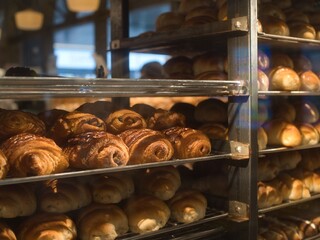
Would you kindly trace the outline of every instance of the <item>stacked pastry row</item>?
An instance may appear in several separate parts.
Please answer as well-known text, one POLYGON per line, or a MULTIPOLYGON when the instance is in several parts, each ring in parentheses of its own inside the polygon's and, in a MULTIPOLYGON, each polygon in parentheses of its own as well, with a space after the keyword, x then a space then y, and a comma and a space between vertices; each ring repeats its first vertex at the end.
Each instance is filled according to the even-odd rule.
POLYGON ((310 149, 308 150, 304 150, 300 152, 296 151, 292 151, 274 154, 271 154, 266 157, 259 159, 258 166, 258 204, 259 208, 265 208, 269 207, 293 200, 297 200, 310 197, 311 195, 320 193, 320 174, 319 169, 320 149, 310 149))
POLYGON ((304 145, 314 145, 319 143, 319 111, 313 100, 309 99, 287 99, 281 98, 277 99, 275 98, 270 99, 268 98, 259 100, 259 121, 267 136, 267 145, 270 147, 277 147, 281 146, 290 147, 294 147, 304 145))
POLYGON ((4 186, 0 187, 1 198, 0 218, 9 220, 21 216, 21 223, 5 231, 4 225, 0 225, 0 236, 7 235, 4 239, 12 239, 31 240, 41 239, 45 236, 51 239, 81 239, 85 240, 102 239, 113 239, 128 232, 137 233, 144 233, 158 230, 166 225, 169 220, 176 223, 188 223, 200 220, 205 217, 207 206, 207 200, 201 192, 195 190, 180 188, 181 182, 179 171, 171 166, 143 170, 134 174, 115 173, 106 175, 92 176, 88 178, 75 179, 57 179, 44 182, 36 186, 25 184, 4 186), (16 237, 8 237, 16 234, 16 237))
MULTIPOLYGON (((0 165, 1 179, 7 176, 20 177, 51 174, 65 171, 69 168, 74 169, 90 169, 123 166, 129 164, 137 164, 166 161, 173 159, 193 158, 207 156, 211 151, 211 143, 209 138, 201 131, 186 126, 186 117, 181 113, 159 109, 155 109, 149 117, 145 119, 142 115, 135 111, 130 109, 111 110, 103 119, 93 114, 79 111, 83 106, 72 112, 67 112, 55 109, 41 113, 37 116, 31 113, 14 110, 0 110, 0 150, 2 151, 0 165)), ((94 108, 98 115, 102 109, 94 108)), ((111 109, 104 109, 104 114, 111 109)))

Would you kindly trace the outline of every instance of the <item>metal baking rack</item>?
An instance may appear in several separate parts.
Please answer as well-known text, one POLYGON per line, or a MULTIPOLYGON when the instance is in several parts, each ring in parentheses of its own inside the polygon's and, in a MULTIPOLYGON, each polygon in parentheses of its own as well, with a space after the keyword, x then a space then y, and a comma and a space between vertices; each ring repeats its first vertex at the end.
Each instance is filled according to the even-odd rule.
POLYGON ((315 92, 305 91, 259 91, 258 93, 260 97, 265 96, 320 96, 320 91, 315 92))
POLYGON ((273 153, 277 153, 281 152, 290 151, 304 150, 311 149, 320 148, 320 144, 317 144, 313 145, 303 145, 295 147, 272 147, 262 150, 259 151, 259 155, 261 155, 273 153))

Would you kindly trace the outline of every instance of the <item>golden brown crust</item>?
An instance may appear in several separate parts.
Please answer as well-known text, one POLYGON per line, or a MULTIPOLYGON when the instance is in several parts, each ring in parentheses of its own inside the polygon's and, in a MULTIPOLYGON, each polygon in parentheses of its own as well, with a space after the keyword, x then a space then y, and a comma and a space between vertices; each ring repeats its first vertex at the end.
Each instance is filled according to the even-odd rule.
POLYGON ((113 240, 122 235, 126 233, 129 229, 128 223, 128 219, 123 210, 116 205, 108 204, 93 204, 81 210, 78 220, 78 231, 79 239, 84 240, 96 239, 100 239, 113 240))
POLYGON ((166 12, 159 15, 156 20, 156 32, 171 31, 179 29, 182 26, 184 22, 185 17, 182 13, 176 12, 166 12))
POLYGON ((303 71, 305 72, 301 72, 299 75, 301 82, 301 90, 306 91, 310 91, 314 92, 319 91, 320 87, 320 81, 318 77, 314 72, 310 71, 303 71))
POLYGON ((0 222, 0 239, 3 240, 17 240, 16 236, 12 229, 10 228, 9 227, 9 226, 4 223, 0 222))
POLYGON ((290 23, 288 24, 290 31, 290 36, 301 38, 314 40, 316 37, 316 32, 314 27, 309 24, 301 22, 293 22, 295 23, 290 23))
POLYGON ((269 76, 270 84, 270 88, 271 90, 290 91, 297 91, 299 90, 301 86, 301 82, 299 76, 295 71, 290 68, 279 66, 280 67, 276 67, 270 71, 269 76))
POLYGON ((182 223, 189 223, 197 221, 204 218, 206 214, 207 200, 204 195, 200 192, 195 190, 182 190, 177 192, 173 198, 169 200, 168 205, 170 209, 171 213, 171 218, 176 221, 182 223))
POLYGON ((73 137, 78 134, 89 132, 100 131, 105 131, 105 124, 103 120, 93 115, 88 113, 75 112, 71 112, 64 115, 57 119, 57 120, 52 127, 49 132, 49 136, 59 145, 64 145, 68 139, 73 137))
POLYGON ((260 18, 259 18, 262 25, 263 29, 264 32, 270 34, 284 36, 288 36, 290 35, 290 31, 288 26, 285 21, 282 20, 274 17, 269 16, 265 16, 260 18))
POLYGON ((144 233, 158 230, 166 225, 167 221, 169 220, 170 214, 170 210, 166 203, 159 199, 155 197, 146 195, 139 195, 141 196, 136 196, 129 199, 124 209, 128 217, 130 230, 135 233, 144 233))
POLYGON ((261 127, 259 127, 257 131, 258 142, 258 146, 259 150, 261 150, 266 149, 268 142, 268 138, 267 134, 263 128, 261 127))
POLYGON ((45 124, 35 115, 31 113, 27 112, 23 112, 19 110, 3 110, 5 111, 1 111, 0 118, 0 141, 7 139, 12 136, 22 133, 31 133, 39 135, 44 135, 45 133, 45 124))
POLYGON ((11 185, 1 186, 0 189, 0 218, 14 218, 24 216, 29 216, 33 214, 36 210, 37 206, 36 196, 34 190, 30 185, 24 184, 19 184, 17 185, 11 185))
POLYGON ((83 133, 78 135, 73 138, 69 139, 64 149, 64 153, 68 156, 71 167, 82 169, 87 169, 102 168, 122 166, 126 165, 129 159, 128 149, 126 145, 121 138, 117 136, 110 133, 104 132, 89 132, 87 133, 83 133))
POLYGON ((263 71, 259 69, 258 72, 258 91, 268 91, 269 89, 269 78, 263 71))
POLYGON ((157 109, 154 113, 147 121, 148 128, 155 130, 163 130, 168 128, 177 126, 184 127, 186 126, 186 118, 183 114, 176 112, 161 109, 157 109))
POLYGON ((203 133, 201 131, 189 128, 173 127, 174 128, 167 129, 163 131, 167 137, 174 147, 174 157, 178 159, 194 158, 199 157, 208 156, 211 152, 211 143, 208 137, 203 133))
POLYGON ((281 67, 279 66, 286 67, 292 69, 294 69, 294 63, 292 58, 288 55, 285 53, 272 53, 270 59, 270 67, 272 68, 281 67))
POLYGON ((118 134, 126 130, 131 129, 142 129, 147 127, 147 124, 144 118, 138 113, 131 110, 125 109, 121 109, 110 114, 105 120, 106 126, 107 131, 113 134, 118 134))
POLYGON ((132 129, 121 133, 119 135, 123 140, 129 149, 130 160, 129 160, 128 164, 140 164, 145 163, 166 161, 171 159, 173 155, 174 150, 172 145, 161 132, 149 129, 132 129))
POLYGON ((6 177, 8 172, 9 172, 9 164, 7 159, 3 152, 0 149, 0 179, 2 179, 6 177))
POLYGON ((77 236, 76 226, 74 222, 68 216, 61 214, 45 213, 41 213, 32 216, 24 221, 21 225, 17 235, 18 239, 28 240, 47 239, 54 239, 75 240, 77 236))
POLYGON ((74 178, 70 179, 57 179, 51 180, 44 182, 40 189, 38 191, 38 199, 39 207, 42 211, 46 212, 59 213, 66 213, 80 208, 86 206, 90 204, 92 199, 90 191, 88 185, 74 178))
POLYGON ((57 146, 53 140, 48 138, 32 134, 27 133, 23 133, 14 136, 5 141, 0 147, 0 148, 6 156, 8 160, 10 167, 10 175, 17 177, 21 177, 41 175, 45 175, 49 174, 62 172, 68 168, 69 164, 67 157, 64 154, 59 146, 57 146))

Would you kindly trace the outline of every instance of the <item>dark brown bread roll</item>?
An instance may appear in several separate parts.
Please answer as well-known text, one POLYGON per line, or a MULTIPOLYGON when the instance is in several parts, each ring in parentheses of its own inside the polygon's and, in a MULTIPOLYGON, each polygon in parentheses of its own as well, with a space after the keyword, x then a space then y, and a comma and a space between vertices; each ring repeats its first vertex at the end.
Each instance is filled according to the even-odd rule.
POLYGON ((8 138, 21 133, 30 133, 40 135, 44 135, 46 130, 44 122, 43 122, 35 115, 31 113, 25 112, 23 112, 19 110, 3 110, 5 111, 1 111, 0 118, 0 141, 2 141, 8 138))
POLYGON ((131 129, 142 129, 147 127, 147 124, 144 118, 138 113, 131 110, 126 109, 122 109, 112 113, 107 117, 105 121, 106 125, 106 130, 111 133, 116 135, 126 130, 131 129))
POLYGON ((217 13, 217 9, 212 7, 211 8, 206 6, 201 6, 196 8, 195 8, 188 12, 185 17, 185 21, 183 25, 184 27, 187 26, 194 26, 209 23, 213 22, 218 20, 217 13))
POLYGON ((153 106, 147 104, 141 103, 136 103, 138 104, 134 104, 131 108, 131 110, 132 110, 140 114, 144 119, 148 119, 149 118, 153 115, 156 110, 153 106))
POLYGON ((189 223, 197 221, 204 218, 206 214, 207 200, 204 195, 200 192, 195 190, 182 190, 177 192, 173 198, 168 201, 168 205, 170 209, 171 213, 171 218, 175 221, 182 223, 189 223))
POLYGON ((39 208, 44 212, 61 213, 66 213, 80 208, 88 205, 92 202, 91 192, 87 184, 84 183, 75 178, 70 178, 66 179, 59 179, 49 180, 43 183, 37 192, 39 208))
POLYGON ((177 12, 166 12, 159 15, 156 20, 156 30, 157 32, 170 31, 176 30, 180 28, 183 25, 185 17, 184 14, 177 12))
POLYGON ((94 204, 82 209, 79 215, 77 223, 79 239, 83 240, 104 239, 109 240, 113 240, 122 235, 126 233, 129 229, 127 216, 121 208, 115 205, 109 204, 94 204))
POLYGON ((52 239, 75 240, 77 236, 77 232, 75 224, 72 219, 67 216, 62 214, 45 213, 41 213, 32 216, 24 221, 21 225, 16 238, 23 240, 35 240, 52 239))
POLYGON ((227 140, 228 138, 228 127, 227 129, 224 125, 217 123, 206 123, 202 125, 198 128, 198 129, 208 136, 210 139, 227 140))
POLYGON ((130 158, 128 164, 140 164, 145 163, 166 161, 171 159, 173 155, 174 151, 172 144, 166 138, 161 132, 149 129, 130 129, 132 130, 127 130, 119 135, 128 147, 129 151, 130 158))
POLYGON ((97 203, 108 204, 121 202, 123 200, 128 198, 134 193, 135 189, 134 183, 132 177, 128 174, 114 173, 116 174, 110 174, 106 175, 96 176, 90 181, 90 185, 92 190, 93 201, 97 203))
POLYGON ((274 17, 269 16, 265 16, 260 18, 259 18, 261 22, 263 29, 264 32, 270 34, 284 36, 288 36, 290 35, 290 31, 288 26, 285 21, 282 20, 274 17))
POLYGON ((36 196, 34 190, 30 185, 26 184, 18 184, 16 185, 11 185, 1 186, 0 189, 0 218, 14 218, 24 216, 29 216, 33 214, 36 210, 37 206, 36 196))
POLYGON ((55 140, 58 145, 64 145, 68 139, 74 137, 75 135, 88 132, 105 131, 105 124, 103 120, 93 115, 88 113, 75 112, 71 112, 66 114, 57 119, 57 120, 52 127, 49 132, 49 137, 55 140))
POLYGON ((310 71, 304 71, 299 74, 299 75, 301 82, 301 90, 306 91, 308 91, 315 92, 320 90, 320 81, 318 77, 314 72, 310 71))
POLYGON ((276 5, 272 3, 265 3, 259 6, 259 11, 258 13, 260 18, 263 17, 273 17, 277 19, 279 19, 283 21, 286 21, 286 17, 284 13, 281 8, 280 8, 276 5))
POLYGON ((316 32, 315 28, 311 25, 306 23, 300 22, 293 22, 295 23, 290 23, 288 24, 290 31, 290 35, 294 37, 308 39, 314 40, 316 37, 316 32))
POLYGON ((43 121, 46 126, 46 129, 49 130, 58 118, 62 116, 64 114, 68 113, 68 111, 60 109, 51 109, 38 113, 38 115, 39 119, 43 121))
POLYGON ((126 165, 129 159, 128 148, 121 138, 117 136, 110 133, 102 132, 89 132, 87 133, 83 133, 69 139, 64 150, 64 152, 69 159, 70 165, 72 167, 80 169, 87 169, 102 168, 122 166, 126 165))
POLYGON ((227 121, 227 103, 224 102, 218 99, 213 98, 209 98, 198 103, 196 107, 194 115, 195 115, 195 119, 199 122, 203 123, 207 122, 226 123, 227 121))
POLYGON ((194 77, 192 66, 193 64, 193 60, 188 57, 184 56, 175 56, 166 61, 166 62, 163 66, 164 71, 166 76, 169 78, 174 79, 193 79, 194 77))
POLYGON ((307 56, 300 54, 295 54, 297 55, 292 55, 292 58, 294 66, 295 71, 299 72, 306 71, 312 71, 313 68, 311 60, 307 56))
POLYGON ((161 109, 157 109, 154 113, 147 121, 148 128, 155 130, 162 130, 173 127, 177 126, 181 127, 185 127, 186 125, 186 118, 183 114, 176 112, 161 109))
POLYGON ((81 104, 75 111, 79 112, 92 114, 101 119, 106 119, 109 114, 113 111, 113 104, 109 101, 98 101, 94 102, 81 104))
POLYGON ((144 195, 135 196, 130 198, 126 204, 124 208, 125 212, 127 215, 129 223, 129 227, 132 232, 137 233, 145 233, 159 230, 160 229, 165 226, 170 216, 170 210, 165 202, 153 196, 144 195))
POLYGON ((3 240, 17 240, 16 236, 12 229, 9 226, 2 222, 0 222, 0 239, 3 240))
POLYGON ((6 177, 9 170, 9 165, 8 161, 6 157, 0 149, 0 179, 2 179, 6 177))
POLYGON ((285 67, 292 69, 294 69, 294 64, 293 60, 288 54, 284 53, 272 53, 270 59, 270 66, 271 68, 275 68, 280 66, 285 67))
POLYGON ((172 144, 174 148, 174 157, 178 159, 194 158, 199 157, 208 156, 211 152, 211 143, 208 137, 203 133, 201 131, 189 128, 173 127, 174 128, 167 129, 163 131, 164 133, 172 144))
POLYGON ((10 138, 1 144, 0 148, 3 152, 7 158, 10 168, 10 175, 17 177, 21 177, 41 175, 45 175, 55 173, 59 173, 64 171, 68 168, 69 164, 67 157, 64 154, 61 148, 55 144, 53 140, 48 138, 32 134, 27 133, 23 133, 14 136, 10 138))
POLYGON ((194 117, 195 107, 193 104, 184 102, 175 102, 170 109, 170 111, 180 113, 184 115, 186 119, 186 126, 189 127, 193 128, 197 126, 197 123, 194 117))
POLYGON ((225 66, 224 67, 225 61, 224 63, 225 58, 222 54, 214 52, 206 52, 206 53, 195 56, 193 60, 193 71, 196 78, 199 75, 206 72, 224 72, 225 66))
POLYGON ((289 91, 297 91, 299 90, 301 86, 301 82, 299 76, 295 71, 290 68, 280 66, 272 69, 269 74, 270 85, 270 89, 272 90, 289 91))
POLYGON ((300 123, 309 123, 313 124, 317 122, 319 119, 319 111, 317 107, 313 102, 306 100, 300 100, 293 102, 293 104, 296 110, 296 121, 300 123))
POLYGON ((318 132, 317 129, 310 124, 306 123, 302 123, 304 124, 299 124, 298 127, 301 133, 302 137, 302 144, 305 145, 313 145, 318 144, 320 137, 318 132))

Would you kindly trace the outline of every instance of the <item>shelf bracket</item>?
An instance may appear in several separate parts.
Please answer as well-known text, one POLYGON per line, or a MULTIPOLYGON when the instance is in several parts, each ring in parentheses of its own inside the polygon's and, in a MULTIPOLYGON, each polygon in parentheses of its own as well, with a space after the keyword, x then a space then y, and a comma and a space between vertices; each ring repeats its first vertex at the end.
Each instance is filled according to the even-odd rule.
POLYGON ((230 141, 230 148, 232 157, 231 158, 236 160, 247 159, 249 158, 250 150, 250 145, 246 143, 243 143, 235 141, 230 141))
POLYGON ((248 204, 237 201, 229 201, 229 219, 236 222, 243 222, 249 220, 249 206, 248 204))

